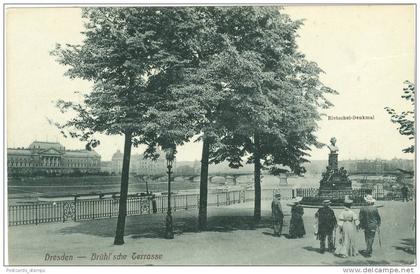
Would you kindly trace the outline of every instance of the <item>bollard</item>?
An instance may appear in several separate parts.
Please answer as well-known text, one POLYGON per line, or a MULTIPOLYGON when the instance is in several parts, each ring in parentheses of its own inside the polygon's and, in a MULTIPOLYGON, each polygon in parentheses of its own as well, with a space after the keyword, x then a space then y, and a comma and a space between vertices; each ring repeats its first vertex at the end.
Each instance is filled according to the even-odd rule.
POLYGON ((77 200, 77 196, 75 196, 74 199, 74 217, 73 218, 75 222, 77 218, 77 206, 76 208, 77 200))
POLYGON ((185 199, 186 197, 185 202, 186 205, 185 210, 188 210, 188 195, 185 195, 185 199))
POLYGON ((62 214, 63 224, 65 221, 65 204, 63 201, 62 206, 62 214))
POLYGON ((38 222, 38 204, 35 204, 35 223, 37 226, 38 222))
POLYGON ((157 203, 155 197, 153 197, 152 200, 152 211, 153 213, 157 213, 157 203))
POLYGON ((109 200, 109 218, 112 218, 112 204, 113 200, 109 200))

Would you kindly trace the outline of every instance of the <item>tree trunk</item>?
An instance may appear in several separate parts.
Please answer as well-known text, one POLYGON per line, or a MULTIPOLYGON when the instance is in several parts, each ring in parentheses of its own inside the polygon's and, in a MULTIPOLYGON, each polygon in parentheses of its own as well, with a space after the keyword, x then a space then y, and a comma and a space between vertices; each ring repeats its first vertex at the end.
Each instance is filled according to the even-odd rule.
POLYGON ((127 206, 128 185, 129 177, 129 169, 131 152, 132 140, 132 133, 128 131, 125 135, 123 162, 121 180, 121 184, 119 204, 119 213, 117 222, 116 235, 114 241, 114 245, 120 245, 124 244, 124 233, 126 216, 127 206))
POLYGON ((207 226, 207 207, 208 185, 208 178, 209 156, 209 151, 210 145, 208 139, 204 136, 203 141, 202 155, 201 164, 200 184, 199 213, 199 221, 198 226, 199 230, 205 230, 207 226))
POLYGON ((260 150, 260 142, 258 134, 255 134, 254 139, 255 150, 254 153, 254 191, 255 195, 254 204, 254 217, 255 223, 258 223, 261 219, 261 164, 260 159, 261 161, 260 150))

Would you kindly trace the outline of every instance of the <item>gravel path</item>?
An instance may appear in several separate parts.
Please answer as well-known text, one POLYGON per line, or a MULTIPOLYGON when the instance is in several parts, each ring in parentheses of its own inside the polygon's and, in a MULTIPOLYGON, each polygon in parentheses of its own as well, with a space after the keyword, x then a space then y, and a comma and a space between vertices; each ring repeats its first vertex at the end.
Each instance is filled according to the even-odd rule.
MULTIPOLYGON (((175 239, 171 240, 164 239, 164 214, 128 217, 125 232, 125 245, 114 247, 113 242, 117 218, 91 221, 9 227, 9 264, 14 265, 391 265, 406 265, 414 263, 415 232, 412 224, 415 215, 413 202, 384 202, 384 207, 379 210, 383 220, 382 231, 382 247, 379 247, 379 239, 375 238, 374 253, 370 259, 360 255, 347 259, 342 259, 327 253, 322 255, 318 253, 319 242, 313 237, 313 217, 316 209, 305 209, 304 219, 307 235, 302 239, 275 238, 272 234, 270 215, 270 201, 262 201, 263 217, 259 226, 252 225, 253 203, 239 204, 227 207, 209 207, 209 229, 205 232, 196 232, 197 210, 174 212, 175 239)), ((364 250, 363 232, 358 232, 358 248, 364 250)), ((291 211, 284 203, 284 211, 291 211)), ((285 223, 289 223, 289 217, 286 217, 285 223)), ((288 226, 282 232, 287 234, 288 226)))

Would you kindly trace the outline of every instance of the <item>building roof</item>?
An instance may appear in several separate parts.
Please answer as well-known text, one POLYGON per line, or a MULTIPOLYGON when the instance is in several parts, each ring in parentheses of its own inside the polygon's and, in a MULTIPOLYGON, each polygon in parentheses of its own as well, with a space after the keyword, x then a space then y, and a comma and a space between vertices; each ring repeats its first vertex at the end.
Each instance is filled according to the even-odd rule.
POLYGON ((10 148, 7 149, 7 154, 10 155, 30 155, 33 153, 30 150, 26 149, 10 148))
POLYGON ((33 141, 29 146, 30 149, 39 149, 44 150, 48 149, 53 148, 57 150, 65 150, 65 147, 60 144, 61 143, 55 142, 49 142, 37 141, 33 141))
POLYGON ((123 152, 122 154, 120 150, 116 150, 118 151, 114 153, 112 157, 112 160, 117 159, 122 159, 123 157, 123 152))
MULTIPOLYGON (((75 150, 73 151, 67 151, 60 153, 61 155, 73 157, 84 157, 88 156, 93 157, 100 157, 100 156, 97 152, 93 151, 83 150, 75 150)), ((33 154, 34 153, 33 151, 28 149, 24 149, 8 148, 7 150, 7 154, 10 155, 24 155, 29 156, 33 154)), ((41 155, 45 152, 46 154, 50 154, 49 151, 56 151, 53 149, 49 149, 51 150, 41 151, 35 154, 41 154, 41 155)))
POLYGON ((100 157, 100 156, 96 151, 90 150, 92 151, 84 150, 74 150, 70 151, 66 151, 65 153, 65 156, 77 157, 92 156, 100 157))

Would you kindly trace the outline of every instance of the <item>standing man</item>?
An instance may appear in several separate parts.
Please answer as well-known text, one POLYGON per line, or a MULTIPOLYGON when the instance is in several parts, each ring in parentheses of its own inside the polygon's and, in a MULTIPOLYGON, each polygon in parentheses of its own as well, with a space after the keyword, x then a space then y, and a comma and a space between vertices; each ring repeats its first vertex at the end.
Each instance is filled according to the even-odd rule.
POLYGON ((316 212, 315 216, 318 220, 318 230, 317 237, 320 241, 320 252, 323 253, 325 252, 325 243, 327 237, 328 239, 328 251, 333 252, 335 247, 333 241, 333 232, 337 224, 337 221, 334 212, 330 207, 331 201, 329 200, 323 200, 323 207, 316 212))
POLYGON ((408 202, 408 191, 409 191, 407 186, 405 185, 403 185, 403 187, 401 189, 402 194, 402 198, 403 202, 408 202))
POLYGON ((359 217, 360 224, 360 228, 364 230, 366 246, 367 248, 365 252, 365 257, 371 257, 373 244, 376 231, 379 227, 381 223, 381 218, 379 214, 378 209, 374 206, 375 200, 372 195, 368 195, 364 197, 364 198, 367 203, 367 206, 363 206, 360 210, 359 217))
POLYGON ((271 206, 272 211, 272 215, 274 231, 274 236, 278 237, 282 236, 281 235, 283 224, 284 215, 282 211, 281 202, 281 195, 277 192, 274 196, 271 206))

